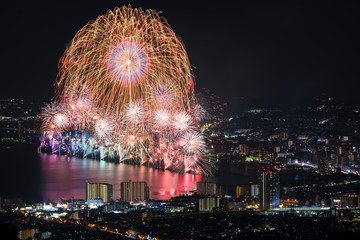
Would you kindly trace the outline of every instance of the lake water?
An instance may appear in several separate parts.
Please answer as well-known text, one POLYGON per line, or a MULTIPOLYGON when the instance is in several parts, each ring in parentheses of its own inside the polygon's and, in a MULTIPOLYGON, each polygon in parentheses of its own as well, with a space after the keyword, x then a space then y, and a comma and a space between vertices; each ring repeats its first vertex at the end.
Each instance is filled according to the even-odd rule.
POLYGON ((232 167, 228 168, 237 172, 235 173, 227 172, 226 174, 222 173, 216 176, 206 177, 200 175, 184 174, 177 173, 166 170, 154 169, 141 166, 114 163, 103 161, 56 155, 42 154, 37 153, 37 146, 24 144, 0 144, 0 159, 1 163, 0 178, 0 197, 21 197, 24 201, 39 202, 47 200, 68 199, 72 197, 80 199, 85 199, 85 187, 86 181, 109 183, 113 185, 114 195, 114 199, 120 199, 120 183, 126 181, 146 181, 149 187, 151 199, 166 199, 196 190, 196 183, 201 180, 214 181, 224 184, 230 185, 239 184, 247 181, 250 174, 248 169, 241 168, 239 171, 232 167))

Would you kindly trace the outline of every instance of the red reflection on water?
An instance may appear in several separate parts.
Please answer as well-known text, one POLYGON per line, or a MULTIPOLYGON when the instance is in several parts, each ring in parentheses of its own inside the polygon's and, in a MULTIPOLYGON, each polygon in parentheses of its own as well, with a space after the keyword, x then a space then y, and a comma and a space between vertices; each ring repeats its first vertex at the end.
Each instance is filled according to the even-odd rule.
POLYGON ((61 198, 67 199, 73 197, 83 199, 85 198, 85 187, 86 181, 93 182, 101 182, 113 184, 114 195, 114 199, 120 199, 120 183, 131 180, 134 181, 146 181, 149 187, 150 193, 150 198, 155 199, 166 199, 183 194, 187 194, 191 191, 196 191, 196 182, 201 181, 202 175, 183 174, 175 173, 167 170, 163 170, 148 168, 144 166, 137 166, 125 164, 118 164, 102 161, 72 157, 45 154, 41 154, 43 178, 43 198, 53 200, 61 198))

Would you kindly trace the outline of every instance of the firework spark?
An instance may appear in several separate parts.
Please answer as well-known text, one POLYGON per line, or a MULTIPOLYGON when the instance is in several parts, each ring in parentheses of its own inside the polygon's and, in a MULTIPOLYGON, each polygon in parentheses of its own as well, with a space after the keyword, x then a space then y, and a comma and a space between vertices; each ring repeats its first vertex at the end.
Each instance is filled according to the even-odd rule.
POLYGON ((198 173, 210 173, 212 164, 207 160, 206 142, 204 138, 197 130, 200 122, 206 114, 205 110, 197 104, 194 95, 194 80, 189 60, 184 45, 165 20, 152 10, 133 9, 129 6, 109 11, 83 27, 74 37, 59 62, 60 71, 56 86, 57 102, 45 107, 42 112, 44 136, 42 142, 42 147, 46 141, 54 151, 67 151, 67 154, 89 156, 102 159, 118 157, 122 161, 128 160, 142 164, 146 162, 163 168, 198 173))
POLYGON ((96 134, 100 137, 105 137, 109 135, 112 132, 113 128, 111 121, 106 119, 100 119, 95 122, 95 128, 96 134))
POLYGON ((179 142, 180 146, 184 148, 188 154, 189 153, 192 154, 197 153, 204 152, 206 148, 206 144, 204 139, 202 135, 198 132, 194 131, 188 131, 180 138, 179 142))
POLYGON ((180 112, 175 115, 172 124, 174 129, 178 131, 185 131, 190 129, 191 127, 191 118, 188 114, 184 112, 180 112))
POLYGON ((163 129, 169 127, 170 123, 171 123, 171 119, 170 112, 166 110, 162 109, 159 109, 154 112, 153 120, 154 122, 154 126, 160 129, 163 129))
POLYGON ((134 102, 129 104, 128 104, 125 109, 125 120, 130 124, 137 124, 141 122, 144 115, 144 112, 142 104, 139 102, 134 102))
POLYGON ((108 62, 108 66, 111 76, 116 80, 128 84, 128 85, 139 82, 146 74, 149 66, 149 60, 145 51, 138 45, 134 42, 121 42, 109 51, 108 62))
POLYGON ((113 110, 118 114, 124 109, 126 105, 141 98, 147 106, 154 105, 154 99, 148 96, 152 91, 153 86, 171 86, 177 93, 177 106, 185 110, 189 109, 194 99, 194 82, 190 65, 185 48, 181 40, 172 30, 168 23, 153 10, 132 9, 131 7, 121 7, 109 12, 105 15, 99 16, 96 20, 89 23, 76 34, 60 61, 60 71, 57 90, 58 96, 64 96, 75 89, 81 92, 86 90, 93 96, 95 104, 105 113, 113 110))
POLYGON ((66 129, 67 125, 68 127, 69 122, 68 118, 65 114, 59 113, 57 114, 55 114, 54 119, 54 125, 59 129, 66 129))

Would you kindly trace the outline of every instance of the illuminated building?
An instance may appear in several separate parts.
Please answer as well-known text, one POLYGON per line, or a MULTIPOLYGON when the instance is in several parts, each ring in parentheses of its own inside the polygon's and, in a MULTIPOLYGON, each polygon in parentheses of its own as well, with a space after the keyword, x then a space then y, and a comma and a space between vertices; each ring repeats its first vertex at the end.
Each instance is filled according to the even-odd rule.
POLYGON ((360 195, 356 193, 346 193, 342 195, 340 199, 340 204, 341 208, 358 208, 360 205, 360 195))
POLYGON ((81 220, 83 218, 84 212, 82 211, 76 211, 74 212, 69 215, 69 219, 81 220))
POLYGON ((260 171, 259 182, 259 189, 260 205, 260 209, 272 209, 276 207, 279 207, 280 203, 280 186, 279 175, 277 171, 263 168, 261 172, 260 171))
POLYGON ((295 199, 282 199, 284 200, 280 200, 280 204, 283 206, 297 206, 299 205, 299 201, 295 199))
POLYGON ((242 186, 236 186, 236 192, 235 197, 238 198, 242 197, 243 196, 249 196, 251 192, 251 186, 249 185, 244 185, 242 186))
POLYGON ((128 182, 122 182, 120 192, 121 190, 121 200, 125 202, 130 202, 136 200, 144 201, 149 199, 149 188, 146 183, 147 182, 132 182, 131 180, 128 182))
POLYGON ((25 229, 27 230, 22 230, 18 232, 18 236, 17 234, 18 239, 33 239, 34 235, 40 231, 37 229, 25 229))
POLYGON ((217 190, 217 184, 213 182, 197 182, 197 192, 198 194, 207 195, 217 195, 218 191, 217 190))
POLYGON ((341 199, 337 198, 331 198, 331 208, 340 209, 341 207, 341 199))
POLYGON ((306 135, 299 135, 298 138, 298 140, 307 140, 309 137, 306 135))
POLYGON ((330 171, 329 164, 324 160, 320 160, 318 166, 319 171, 321 175, 326 175, 330 173, 330 171))
POLYGON ((248 155, 250 151, 249 152, 249 147, 248 146, 244 144, 240 144, 239 146, 240 154, 247 155, 248 155))
POLYGON ((338 154, 341 155, 342 153, 342 147, 338 147, 338 154))
POLYGON ((199 201, 199 211, 211 211, 215 208, 219 207, 220 206, 219 202, 219 198, 215 197, 209 197, 207 198, 200 198, 199 201))
POLYGON ((281 132, 280 135, 280 139, 283 140, 287 140, 288 138, 288 133, 286 132, 281 132))
POLYGON ((86 197, 87 201, 92 200, 101 200, 106 203, 109 202, 111 202, 113 199, 113 187, 111 184, 103 183, 86 183, 86 197))
POLYGON ((259 194, 259 185, 255 184, 252 184, 251 187, 251 192, 250 192, 252 197, 256 197, 255 196, 257 197, 259 194))
POLYGON ((240 198, 241 195, 242 197, 242 193, 243 191, 241 186, 236 186, 236 198, 240 198))
POLYGON ((124 211, 124 209, 126 209, 129 205, 129 203, 119 202, 115 202, 108 205, 104 206, 103 211, 106 212, 115 212, 124 211))

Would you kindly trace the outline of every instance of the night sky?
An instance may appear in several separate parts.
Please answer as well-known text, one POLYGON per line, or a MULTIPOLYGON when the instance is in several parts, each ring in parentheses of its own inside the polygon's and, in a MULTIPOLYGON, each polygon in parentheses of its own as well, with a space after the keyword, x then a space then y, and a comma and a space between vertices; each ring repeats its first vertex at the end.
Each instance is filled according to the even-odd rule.
POLYGON ((241 1, 235 6, 232 1, 203 1, 167 1, 163 3, 156 1, 103 1, 15 1, 1 6, 1 80, 0 97, 24 97, 36 100, 49 101, 54 94, 54 84, 58 71, 57 67, 58 61, 71 39, 86 23, 116 6, 122 6, 131 3, 133 7, 162 11, 161 16, 165 17, 174 30, 184 41, 194 72, 197 85, 196 89, 207 88, 227 101, 235 105, 244 98, 267 102, 284 102, 301 103, 307 98, 323 93, 350 102, 360 103, 359 90, 359 7, 350 3, 339 2, 307 3, 288 1, 280 4, 255 1, 241 1))

